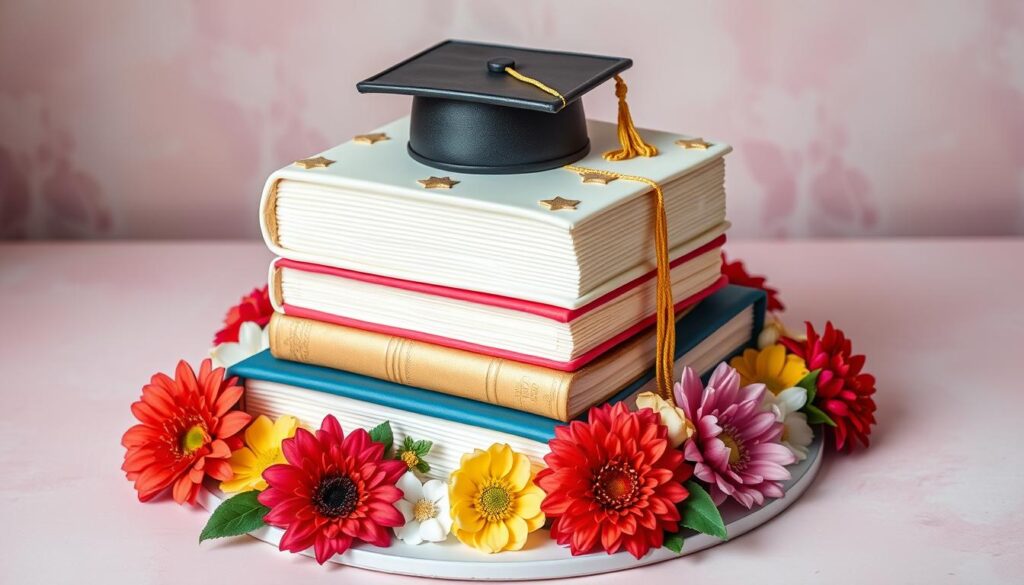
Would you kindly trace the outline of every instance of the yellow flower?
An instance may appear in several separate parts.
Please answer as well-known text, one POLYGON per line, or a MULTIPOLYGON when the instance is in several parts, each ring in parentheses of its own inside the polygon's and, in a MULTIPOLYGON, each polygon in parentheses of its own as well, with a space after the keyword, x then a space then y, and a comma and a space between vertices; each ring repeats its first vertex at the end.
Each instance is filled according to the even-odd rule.
POLYGON ((494 444, 485 451, 478 449, 462 457, 460 468, 451 474, 449 490, 453 522, 452 531, 460 541, 479 550, 490 553, 522 549, 529 533, 538 529, 545 523, 545 517, 539 508, 545 493, 533 483, 534 474, 529 459, 524 455, 514 452, 508 444, 494 444))
POLYGON ((262 477, 263 471, 273 464, 287 463, 280 446, 283 440, 294 436, 299 424, 294 417, 282 416, 273 422, 264 415, 259 415, 244 432, 245 446, 232 453, 229 462, 234 474, 233 479, 220 483, 221 490, 227 493, 267 489, 267 483, 262 477))
POLYGON ((746 349, 742 355, 735 357, 730 361, 730 365, 739 373, 743 385, 763 382, 774 395, 794 386, 808 373, 805 361, 797 355, 786 353, 785 347, 779 344, 774 344, 760 350, 746 349))
POLYGON ((677 447, 693 436, 695 428, 692 422, 686 418, 685 412, 681 408, 675 407, 653 392, 644 392, 637 395, 636 402, 637 409, 649 408, 659 415, 662 423, 668 430, 668 436, 673 447, 677 447))

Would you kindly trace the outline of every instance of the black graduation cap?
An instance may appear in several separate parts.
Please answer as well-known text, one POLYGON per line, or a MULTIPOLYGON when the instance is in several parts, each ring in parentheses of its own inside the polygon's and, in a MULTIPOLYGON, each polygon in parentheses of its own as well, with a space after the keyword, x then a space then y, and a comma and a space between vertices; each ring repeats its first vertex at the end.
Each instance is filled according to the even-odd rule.
POLYGON ((540 171, 571 163, 587 155, 590 148, 581 96, 615 76, 620 100, 620 127, 623 121, 625 86, 617 74, 632 66, 631 59, 539 50, 450 40, 440 43, 356 85, 360 93, 393 93, 413 96, 408 151, 418 162, 441 169, 466 173, 502 174, 540 171))

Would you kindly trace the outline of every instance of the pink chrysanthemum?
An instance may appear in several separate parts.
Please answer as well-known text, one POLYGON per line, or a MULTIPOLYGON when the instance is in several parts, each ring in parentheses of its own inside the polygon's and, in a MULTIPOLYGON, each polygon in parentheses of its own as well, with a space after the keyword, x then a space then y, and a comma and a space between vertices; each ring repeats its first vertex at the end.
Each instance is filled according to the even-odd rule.
POLYGON ((772 413, 762 410, 765 385, 752 384, 741 388, 739 374, 724 362, 714 370, 706 389, 692 368, 685 368, 681 382, 674 386, 675 400, 695 426, 696 434, 684 444, 685 458, 695 463, 695 476, 709 485, 712 498, 717 505, 730 497, 748 509, 764 503, 765 499, 781 497, 783 492, 780 482, 791 477, 785 466, 794 462, 793 453, 779 442, 783 428, 772 413))

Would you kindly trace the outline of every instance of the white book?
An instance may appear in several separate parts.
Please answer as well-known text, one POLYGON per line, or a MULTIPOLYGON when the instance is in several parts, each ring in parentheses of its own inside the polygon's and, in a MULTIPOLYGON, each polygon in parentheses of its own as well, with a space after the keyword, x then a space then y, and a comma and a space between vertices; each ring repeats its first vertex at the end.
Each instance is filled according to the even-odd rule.
MULTIPOLYGON (((255 416, 264 415, 274 418, 284 415, 296 416, 308 428, 318 428, 326 415, 333 413, 344 429, 370 428, 389 420, 397 443, 406 436, 433 441, 434 446, 426 459, 431 464, 430 477, 445 480, 458 467, 461 456, 476 449, 485 449, 494 443, 507 443, 515 450, 529 456, 536 465, 541 465, 543 457, 548 451, 546 440, 539 440, 538 435, 553 437, 554 427, 562 423, 533 415, 530 432, 523 435, 500 431, 357 399, 325 391, 309 389, 290 384, 261 380, 254 374, 247 374, 245 381, 244 409, 255 416)), ((702 373, 710 372, 716 365, 750 343, 757 310, 749 305, 727 321, 722 326, 681 356, 675 363, 677 369, 689 366, 702 373)), ((626 398, 628 405, 634 405, 636 394, 651 387, 649 382, 626 398)), ((420 391, 428 396, 434 394, 428 391, 420 391)), ((273 359, 259 356, 251 359, 273 359)), ((491 407, 501 411, 508 411, 497 407, 491 407)))
MULTIPOLYGON (((653 273, 578 310, 559 310, 550 306, 512 301, 504 297, 461 294, 446 288, 418 285, 392 279, 370 278, 366 275, 278 258, 271 266, 269 277, 271 303, 281 313, 410 338, 568 371, 574 370, 591 361, 654 322, 656 303, 656 280, 653 273)), ((678 307, 689 306, 725 283, 721 275, 721 231, 716 230, 693 242, 670 272, 673 296, 678 307)))
MULTIPOLYGON (((266 183, 261 204, 261 227, 268 246, 280 257, 402 279, 500 295, 567 308, 581 307, 603 290, 612 290, 655 268, 653 241, 654 202, 648 184, 619 179, 605 185, 584 183, 578 174, 562 168, 533 173, 506 175, 475 175, 441 171, 418 163, 407 155, 408 117, 376 129, 391 138, 371 145, 350 141, 318 154, 334 162, 325 167, 305 169, 293 164, 273 173, 266 183), (425 189, 416 181, 444 175, 459 182, 450 189, 425 189), (579 201, 574 210, 550 211, 539 202, 557 197, 579 201)), ((665 195, 670 250, 725 225, 724 157, 732 148, 717 142, 705 150, 685 149, 674 143, 687 136, 642 129, 643 138, 661 150, 659 156, 616 162, 605 161, 599 153, 618 146, 615 124, 590 121, 591 154, 574 165, 648 178, 659 183, 665 195)))

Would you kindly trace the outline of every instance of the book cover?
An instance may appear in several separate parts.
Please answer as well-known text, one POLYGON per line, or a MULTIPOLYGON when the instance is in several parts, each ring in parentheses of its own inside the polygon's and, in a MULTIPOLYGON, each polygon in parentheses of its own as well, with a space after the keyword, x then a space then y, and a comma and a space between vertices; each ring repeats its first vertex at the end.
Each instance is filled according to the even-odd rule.
MULTIPOLYGON (((406 152, 410 120, 404 118, 375 130, 390 138, 370 145, 349 141, 319 154, 331 164, 308 169, 292 164, 273 173, 267 181, 260 206, 261 230, 270 250, 285 258, 396 278, 513 297, 574 309, 587 303, 584 297, 627 271, 645 272, 655 265, 649 230, 654 206, 647 183, 619 179, 602 185, 582 182, 580 174, 561 168, 527 174, 501 175, 452 174, 450 189, 426 189, 420 182, 440 173, 411 159, 406 152), (557 196, 578 202, 571 211, 552 212, 540 203, 557 196)), ((731 147, 717 142, 703 150, 682 148, 674 143, 687 136, 645 129, 645 136, 662 151, 659 156, 608 163, 598 153, 617 144, 616 126, 605 122, 587 122, 594 151, 575 165, 651 179, 665 190, 671 249, 725 223, 724 157, 731 147)))
MULTIPOLYGON (((231 367, 228 373, 242 377, 295 386, 342 396, 370 403, 511 434, 542 442, 549 440, 560 421, 512 409, 430 391, 334 369, 275 359, 268 350, 231 367)), ((762 291, 728 285, 677 322, 677 332, 681 341, 676 348, 677 359, 696 347, 701 341, 744 310, 752 308, 754 316, 749 339, 720 357, 724 359, 754 343, 763 324, 765 297, 762 291)), ((608 400, 612 402, 628 399, 654 375, 651 370, 608 400)))

